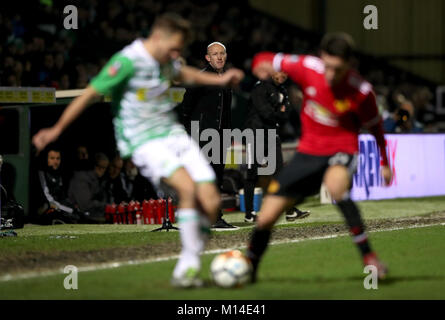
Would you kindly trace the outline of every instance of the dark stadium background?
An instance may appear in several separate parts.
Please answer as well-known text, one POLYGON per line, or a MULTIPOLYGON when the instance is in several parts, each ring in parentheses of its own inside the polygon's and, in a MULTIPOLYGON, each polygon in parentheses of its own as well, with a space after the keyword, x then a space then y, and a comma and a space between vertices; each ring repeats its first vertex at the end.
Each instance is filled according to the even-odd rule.
MULTIPOLYGON (((234 127, 242 127, 245 119, 247 101, 251 87, 256 81, 249 71, 252 55, 261 50, 281 51, 302 54, 316 54, 320 38, 327 31, 346 31, 354 37, 358 50, 356 67, 374 86, 377 95, 385 99, 385 110, 390 113, 397 109, 397 96, 401 94, 412 101, 426 132, 445 132, 445 117, 435 112, 436 88, 445 83, 445 2, 440 0, 372 0, 323 0, 273 1, 262 0, 216 1, 193 0, 165 1, 146 0, 78 1, 63 1, 51 0, 29 1, 17 0, 0 3, 0 86, 54 87, 58 90, 84 88, 112 55, 136 38, 146 36, 156 15, 166 11, 177 12, 192 21, 195 33, 194 41, 183 53, 188 63, 201 68, 205 66, 204 55, 208 42, 222 41, 228 49, 228 65, 244 69, 247 76, 236 93, 233 113, 234 127), (365 30, 363 8, 370 3, 378 8, 378 30, 365 30), (63 26, 66 15, 62 12, 66 5, 75 5, 78 9, 78 30, 66 30, 63 26), (428 99, 424 106, 417 106, 414 95, 419 92, 425 93, 428 99)), ((87 144, 91 153, 102 151, 112 156, 115 146, 110 110, 105 102, 90 109, 64 133, 57 143, 62 149, 65 166, 69 167, 77 144, 87 144)), ((16 153, 18 138, 14 112, 0 110, 1 153, 16 153)), ((31 108, 30 126, 32 135, 43 127, 52 125, 63 111, 65 104, 53 106, 36 106, 31 108)), ((295 140, 298 133, 298 119, 295 114, 290 122, 291 130, 285 140, 295 140)))

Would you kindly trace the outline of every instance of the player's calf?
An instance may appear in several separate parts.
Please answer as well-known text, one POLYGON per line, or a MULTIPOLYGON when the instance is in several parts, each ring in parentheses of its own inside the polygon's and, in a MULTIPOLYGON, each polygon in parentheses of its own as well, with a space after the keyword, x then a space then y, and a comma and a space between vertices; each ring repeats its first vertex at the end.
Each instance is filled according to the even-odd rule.
POLYGON ((251 261, 253 268, 252 277, 251 281, 256 282, 256 274, 260 260, 267 248, 270 238, 272 228, 275 223, 283 212, 289 202, 290 199, 281 196, 271 195, 266 197, 262 206, 262 209, 258 216, 257 223, 251 235, 250 241, 248 245, 247 256, 251 261))
POLYGON ((354 242, 362 255, 364 266, 371 265, 376 266, 377 270, 379 279, 381 280, 385 278, 388 272, 387 266, 380 261, 377 257, 376 253, 372 251, 368 237, 365 231, 365 227, 361 218, 359 210, 355 203, 348 197, 336 203, 344 216, 347 224, 348 224, 352 238, 354 242))
POLYGON ((220 194, 216 187, 215 183, 200 183, 197 187, 197 196, 198 204, 203 213, 206 215, 212 224, 216 221, 218 213, 220 209, 221 203, 221 199, 220 194))
POLYGON ((252 283, 256 282, 256 278, 258 266, 261 258, 267 248, 268 243, 270 239, 271 229, 261 229, 257 227, 252 232, 246 255, 252 263, 252 272, 251 281, 252 283))

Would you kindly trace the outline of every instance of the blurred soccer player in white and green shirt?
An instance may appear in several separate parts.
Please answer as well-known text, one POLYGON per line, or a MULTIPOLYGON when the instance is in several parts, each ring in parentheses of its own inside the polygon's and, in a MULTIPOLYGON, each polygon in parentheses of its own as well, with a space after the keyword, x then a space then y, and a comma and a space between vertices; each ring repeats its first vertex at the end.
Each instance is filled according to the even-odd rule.
POLYGON ((173 273, 172 284, 181 287, 201 286, 202 282, 199 277, 200 265, 200 254, 204 247, 210 225, 215 220, 220 204, 220 196, 214 183, 215 176, 206 159, 200 154, 198 146, 186 133, 182 126, 177 121, 173 109, 176 105, 170 98, 167 91, 170 87, 173 80, 189 84, 212 85, 235 85, 244 77, 243 72, 237 69, 228 70, 221 76, 200 71, 195 68, 183 65, 177 60, 190 33, 190 26, 187 21, 174 14, 165 14, 155 19, 149 38, 136 40, 119 52, 115 54, 80 96, 73 100, 53 127, 40 130, 32 139, 38 151, 43 150, 47 144, 57 139, 64 129, 85 110, 91 100, 101 94, 111 95, 114 115, 114 125, 117 144, 122 157, 130 157, 139 168, 142 174, 158 186, 162 179, 177 191, 179 198, 178 218, 182 244, 181 255, 173 273))

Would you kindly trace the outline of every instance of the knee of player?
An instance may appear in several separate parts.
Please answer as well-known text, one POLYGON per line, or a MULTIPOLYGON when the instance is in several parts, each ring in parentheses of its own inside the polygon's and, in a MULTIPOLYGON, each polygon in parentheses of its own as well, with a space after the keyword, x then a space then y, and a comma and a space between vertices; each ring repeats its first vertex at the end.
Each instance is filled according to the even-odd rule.
POLYGON ((260 212, 257 217, 257 221, 256 224, 257 228, 264 230, 267 229, 267 230, 271 230, 274 225, 276 221, 275 219, 272 219, 272 217, 265 214, 261 214, 261 212, 260 212))
POLYGON ((349 191, 349 187, 350 179, 349 174, 346 168, 342 166, 334 166, 329 168, 326 172, 324 179, 324 183, 328 191, 332 198, 336 201, 340 201, 346 196, 349 191))

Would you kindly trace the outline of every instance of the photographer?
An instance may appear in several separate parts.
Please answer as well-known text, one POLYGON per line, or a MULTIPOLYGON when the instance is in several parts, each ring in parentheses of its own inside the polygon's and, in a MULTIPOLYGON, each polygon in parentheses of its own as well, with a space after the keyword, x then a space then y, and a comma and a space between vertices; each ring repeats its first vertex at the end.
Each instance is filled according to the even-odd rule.
POLYGON ((383 124, 385 132, 390 133, 422 133, 423 129, 422 125, 416 121, 413 115, 414 114, 412 103, 406 100, 401 104, 392 117, 385 120, 383 124))

